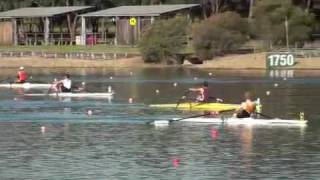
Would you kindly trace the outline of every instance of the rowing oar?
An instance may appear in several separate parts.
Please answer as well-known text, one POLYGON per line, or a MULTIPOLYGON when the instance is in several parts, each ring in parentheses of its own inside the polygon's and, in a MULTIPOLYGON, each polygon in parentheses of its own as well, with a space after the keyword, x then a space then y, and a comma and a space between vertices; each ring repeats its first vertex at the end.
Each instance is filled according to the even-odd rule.
POLYGON ((203 114, 190 116, 177 119, 162 120, 156 121, 151 121, 146 123, 149 124, 153 123, 155 125, 166 125, 173 122, 178 121, 179 121, 192 118, 202 117, 210 115, 210 113, 205 113, 203 114))
POLYGON ((2 82, 12 79, 10 78, 5 78, 7 79, 0 80, 0 82, 2 82))
POLYGON ((255 112, 255 114, 263 116, 270 119, 276 119, 274 117, 261 113, 255 112))
MULTIPOLYGON (((205 102, 207 101, 201 102, 202 101, 198 102, 197 103, 197 104, 193 106, 192 106, 190 102, 190 108, 189 106, 190 110, 194 107, 196 107, 207 103, 211 103, 209 102, 205 102)), ((223 101, 223 99, 218 98, 210 96, 209 99, 213 99, 214 100, 218 103, 222 103, 223 101)))
MULTIPOLYGON (((186 117, 181 118, 177 119, 172 119, 168 120, 169 123, 177 121, 179 121, 192 118, 202 117, 212 115, 212 112, 206 112, 206 113, 198 115, 197 115, 186 117)), ((234 109, 228 109, 230 110, 225 110, 217 111, 215 112, 219 114, 222 113, 228 112, 230 111, 234 111, 234 109)))
POLYGON ((216 101, 217 102, 218 102, 222 103, 223 101, 223 99, 215 97, 210 96, 209 99, 212 99, 216 101))
POLYGON ((73 92, 81 92, 85 91, 86 85, 85 87, 86 83, 84 81, 83 83, 82 81, 81 86, 72 86, 72 89, 74 89, 73 92))
POLYGON ((50 92, 53 86, 53 84, 51 84, 51 85, 48 89, 46 94, 49 95, 50 92))
POLYGON ((56 85, 55 80, 51 85, 47 91, 47 93, 45 94, 49 95, 54 85, 56 85))
POLYGON ((191 91, 188 90, 186 91, 185 92, 183 95, 178 101, 175 109, 177 109, 180 104, 182 100, 186 99, 186 98, 189 94, 191 91))
POLYGON ((177 119, 171 119, 167 121, 170 123, 183 120, 193 118, 195 118, 207 116, 212 114, 208 112, 203 114, 190 116, 189 117, 185 117, 177 119))
MULTIPOLYGON (((187 119, 194 118, 202 117, 212 115, 212 113, 211 112, 207 112, 203 114, 190 116, 177 119, 164 120, 154 121, 149 122, 146 124, 151 124, 152 122, 155 126, 160 125, 168 125, 170 123, 180 121, 187 119)), ((218 114, 231 111, 233 111, 236 109, 228 109, 230 110, 225 110, 217 111, 218 114)))

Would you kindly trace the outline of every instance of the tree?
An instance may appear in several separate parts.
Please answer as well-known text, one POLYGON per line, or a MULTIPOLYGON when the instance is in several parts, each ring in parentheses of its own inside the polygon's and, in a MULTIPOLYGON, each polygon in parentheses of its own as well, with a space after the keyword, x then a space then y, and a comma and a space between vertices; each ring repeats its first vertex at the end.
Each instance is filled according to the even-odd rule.
POLYGON ((253 14, 253 7, 255 0, 248 0, 250 1, 249 8, 249 12, 248 17, 251 21, 253 14))
POLYGON ((221 54, 225 51, 236 49, 245 43, 248 39, 248 24, 247 19, 241 18, 239 14, 231 12, 225 12, 209 18, 193 25, 192 32, 193 41, 193 45, 197 55, 202 59, 210 59, 217 55, 221 54))
POLYGON ((303 8, 308 12, 311 8, 314 0, 292 0, 293 4, 299 6, 303 8))
POLYGON ((222 9, 226 2, 226 0, 201 0, 200 2, 200 6, 201 5, 204 18, 208 18, 210 16, 218 13, 221 12, 222 9))
POLYGON ((188 22, 187 18, 179 16, 168 20, 160 20, 153 24, 145 31, 139 44, 139 47, 142 55, 145 62, 160 63, 169 63, 170 60, 172 60, 176 53, 180 52, 185 48, 185 44, 187 41, 187 34, 188 22))
POLYGON ((306 0, 306 5, 308 13, 310 9, 311 7, 311 2, 312 4, 311 0, 306 0))
POLYGON ((254 10, 254 21, 255 33, 259 39, 264 40, 268 48, 273 48, 273 46, 283 46, 288 43, 291 45, 298 44, 302 45, 304 41, 308 39, 311 33, 314 20, 314 16, 301 8, 293 5, 291 0, 265 0, 261 1, 258 1, 256 6, 254 10))

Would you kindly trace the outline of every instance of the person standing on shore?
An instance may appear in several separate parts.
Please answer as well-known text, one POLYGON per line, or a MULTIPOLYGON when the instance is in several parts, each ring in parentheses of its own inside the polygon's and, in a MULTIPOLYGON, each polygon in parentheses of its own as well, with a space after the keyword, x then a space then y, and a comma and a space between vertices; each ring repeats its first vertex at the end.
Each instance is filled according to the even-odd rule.
POLYGON ((20 67, 18 73, 17 74, 17 78, 16 83, 25 83, 28 77, 27 73, 24 71, 24 67, 20 67))

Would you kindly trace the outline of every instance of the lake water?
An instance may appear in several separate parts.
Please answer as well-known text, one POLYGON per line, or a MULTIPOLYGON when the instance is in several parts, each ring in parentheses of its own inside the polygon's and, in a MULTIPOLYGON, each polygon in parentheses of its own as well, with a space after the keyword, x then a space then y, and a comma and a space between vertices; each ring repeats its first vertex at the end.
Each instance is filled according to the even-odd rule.
MULTIPOLYGON (((320 175, 320 129, 319 100, 320 76, 313 72, 275 71, 268 72, 258 71, 245 72, 235 71, 222 71, 175 68, 159 69, 146 68, 130 70, 126 69, 74 69, 69 71, 76 86, 86 81, 88 90, 94 92, 104 92, 111 85, 117 94, 111 99, 24 97, 23 93, 38 93, 47 91, 15 89, 0 89, 0 179, 165 179, 277 179, 318 179, 320 175), (209 82, 213 96, 222 98, 226 103, 239 103, 244 92, 249 91, 261 98, 264 113, 271 116, 289 119, 298 119, 300 111, 305 113, 305 118, 309 120, 308 126, 304 128, 297 127, 229 126, 223 125, 174 123, 161 128, 146 124, 149 121, 193 115, 198 112, 183 112, 172 110, 152 109, 147 105, 157 103, 175 103, 188 88, 201 84, 205 80, 209 82), (89 116, 85 113, 92 109, 93 115, 89 116), (133 104, 128 103, 128 98, 133 98, 133 104)), ((62 76, 65 69, 31 69, 30 73, 34 82, 46 83, 62 76)), ((1 71, 1 80, 13 75, 15 70, 1 71)))

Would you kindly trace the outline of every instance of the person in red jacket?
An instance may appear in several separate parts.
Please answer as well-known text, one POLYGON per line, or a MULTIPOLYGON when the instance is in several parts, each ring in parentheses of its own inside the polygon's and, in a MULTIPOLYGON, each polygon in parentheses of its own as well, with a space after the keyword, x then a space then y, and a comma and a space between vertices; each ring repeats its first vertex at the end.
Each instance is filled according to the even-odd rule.
POLYGON ((17 75, 17 79, 16 83, 25 83, 27 79, 27 77, 28 77, 26 72, 24 71, 24 67, 20 67, 17 75))

